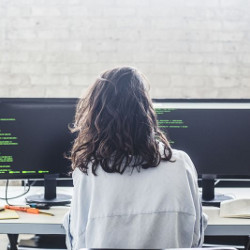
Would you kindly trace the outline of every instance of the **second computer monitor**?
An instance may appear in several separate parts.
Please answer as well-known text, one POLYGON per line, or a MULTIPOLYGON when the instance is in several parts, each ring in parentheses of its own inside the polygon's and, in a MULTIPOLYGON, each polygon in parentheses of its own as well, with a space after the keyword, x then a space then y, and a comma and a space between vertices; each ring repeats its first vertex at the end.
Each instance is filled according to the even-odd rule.
POLYGON ((241 177, 250 178, 250 101, 244 100, 240 101, 234 100, 192 100, 165 100, 164 102, 160 101, 154 103, 154 107, 156 111, 160 129, 166 133, 172 147, 178 149, 185 151, 191 158, 195 165, 199 175, 209 174, 224 178, 237 178, 241 177))

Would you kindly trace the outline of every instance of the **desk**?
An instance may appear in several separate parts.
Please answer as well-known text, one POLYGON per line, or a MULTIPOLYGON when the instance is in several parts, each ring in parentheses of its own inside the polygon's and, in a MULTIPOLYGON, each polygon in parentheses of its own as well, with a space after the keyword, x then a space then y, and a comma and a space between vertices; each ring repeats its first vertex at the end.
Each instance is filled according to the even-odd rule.
POLYGON ((20 217, 19 219, 1 220, 0 221, 0 234, 65 234, 64 227, 63 229, 62 222, 65 213, 69 210, 69 208, 63 207, 58 207, 56 208, 52 208, 48 211, 56 216, 41 215, 43 214, 36 215, 20 212, 16 212, 18 213, 20 217))
MULTIPOLYGON (((19 216, 19 219, 0 220, 0 234, 66 234, 62 225, 63 218, 65 214, 69 209, 69 207, 60 206, 58 207, 53 207, 48 211, 54 214, 54 216, 51 216, 39 214, 30 214, 22 212, 17 212, 19 216)), ((10 191, 8 195, 10 197, 14 196, 23 192, 23 187, 11 187, 10 185, 9 189, 10 191)), ((26 198, 22 197, 17 199, 9 200, 10 204, 25 205, 25 199, 26 198)), ((28 195, 36 194, 43 192, 43 187, 32 187, 28 195)), ((72 194, 72 188, 57 188, 59 193, 72 194)), ((0 196, 3 197, 4 191, 4 187, 0 187, 0 196)), ((5 201, 1 200, 0 205, 4 205, 5 201)))
MULTIPOLYGON (((234 235, 250 235, 250 219, 230 218, 221 218, 219 215, 219 208, 213 207, 203 207, 203 212, 207 214, 208 216, 208 225, 205 231, 205 235, 213 236, 234 235)), ((250 188, 216 188, 216 191, 225 194, 229 194, 235 196, 235 198, 250 198, 250 188)))
MULTIPOLYGON (((22 212, 17 212, 19 216, 19 219, 0 220, 0 234, 8 234, 9 239, 10 243, 10 249, 16 250, 16 245, 19 234, 66 234, 62 224, 64 215, 70 208, 61 206, 59 207, 53 207, 48 211, 54 214, 54 216, 50 216, 41 214, 30 214, 22 212)), ((24 187, 16 187, 10 186, 9 188, 8 197, 15 196, 24 192, 24 187)), ((25 197, 21 197, 17 199, 9 200, 10 203, 14 205, 26 205, 25 197)), ((43 187, 32 187, 30 191, 27 195, 37 194, 43 192, 43 187)), ((72 194, 72 188, 57 188, 57 192, 67 194, 72 194)), ((0 187, 0 196, 4 198, 5 187, 0 187)), ((0 200, 0 205, 5 205, 5 201, 0 200)))
MULTIPOLYGON (((19 219, 7 220, 0 220, 0 233, 3 234, 65 234, 64 229, 62 225, 63 215, 68 211, 69 207, 54 207, 48 210, 56 215, 52 217, 44 215, 36 215, 19 212, 18 213, 20 217, 19 219)), ((205 235, 213 236, 214 235, 218 236, 229 235, 250 235, 250 219, 224 218, 219 218, 219 208, 211 207, 204 207, 203 210, 209 217, 208 226, 205 232, 205 235)), ((250 188, 219 188, 215 190, 225 194, 234 194, 236 198, 245 198, 250 197, 250 188)), ((23 192, 23 187, 9 187, 10 192, 9 193, 10 197, 22 192, 23 192)), ((70 194, 72 193, 72 188, 58 188, 58 192, 70 194)), ((33 187, 29 194, 39 193, 39 192, 43 191, 43 188, 39 187, 33 187)), ((20 198, 15 200, 10 200, 15 204, 25 204, 24 198, 20 198)), ((0 187, 0 195, 3 196, 4 192, 4 187, 0 187)), ((4 204, 4 201, 1 201, 0 204, 4 204)))

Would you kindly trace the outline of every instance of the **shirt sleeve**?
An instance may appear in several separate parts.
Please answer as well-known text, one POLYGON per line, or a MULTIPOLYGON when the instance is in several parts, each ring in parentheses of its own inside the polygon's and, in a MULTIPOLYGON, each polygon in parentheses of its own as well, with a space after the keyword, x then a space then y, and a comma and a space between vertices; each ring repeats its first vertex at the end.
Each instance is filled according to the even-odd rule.
POLYGON ((72 237, 70 233, 70 210, 69 213, 68 211, 64 217, 63 225, 65 230, 66 242, 66 246, 68 250, 71 250, 72 248, 72 237))
POLYGON ((187 164, 186 168, 192 195, 194 207, 195 207, 196 217, 193 238, 192 247, 201 247, 203 243, 204 239, 204 232, 206 228, 207 224, 207 215, 202 212, 202 206, 199 192, 198 183, 198 178, 195 166, 194 165, 189 156, 185 153, 184 152, 185 162, 187 164))
POLYGON ((66 245, 68 250, 73 250, 83 248, 85 248, 85 231, 87 223, 88 217, 89 203, 88 186, 87 181, 88 183, 88 177, 83 174, 79 169, 75 169, 73 173, 73 182, 74 186, 73 189, 73 193, 70 211, 65 215, 63 225, 65 229, 66 233, 66 245))

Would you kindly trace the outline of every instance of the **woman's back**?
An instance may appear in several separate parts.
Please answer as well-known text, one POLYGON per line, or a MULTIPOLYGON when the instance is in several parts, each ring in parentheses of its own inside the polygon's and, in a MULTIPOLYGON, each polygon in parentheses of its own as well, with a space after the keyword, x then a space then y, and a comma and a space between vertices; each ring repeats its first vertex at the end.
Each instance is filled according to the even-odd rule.
POLYGON ((73 249, 84 248, 154 248, 183 247, 199 246, 202 241, 202 235, 204 228, 200 225, 201 217, 200 203, 198 197, 197 178, 195 169, 189 157, 183 151, 173 150, 173 157, 176 161, 174 163, 166 162, 161 162, 157 168, 146 169, 139 172, 135 171, 131 174, 128 168, 124 175, 107 173, 100 168, 97 174, 97 178, 93 175, 87 176, 80 171, 76 169, 73 175, 74 183, 74 199, 72 205, 75 210, 71 211, 75 216, 71 219, 69 232, 74 239, 71 242, 73 249), (79 207, 83 208, 81 211, 79 207))
POLYGON ((201 208, 199 200, 196 171, 190 159, 184 152, 172 150, 169 142, 158 126, 157 119, 152 103, 145 85, 145 79, 142 74, 132 67, 121 67, 106 71, 98 78, 85 97, 79 100, 76 111, 74 126, 71 131, 77 133, 71 152, 74 186, 74 192, 71 210, 67 216, 64 223, 67 233, 67 240, 68 248, 78 249, 83 248, 151 248, 184 247, 198 246, 202 241, 203 224, 201 220, 201 208))

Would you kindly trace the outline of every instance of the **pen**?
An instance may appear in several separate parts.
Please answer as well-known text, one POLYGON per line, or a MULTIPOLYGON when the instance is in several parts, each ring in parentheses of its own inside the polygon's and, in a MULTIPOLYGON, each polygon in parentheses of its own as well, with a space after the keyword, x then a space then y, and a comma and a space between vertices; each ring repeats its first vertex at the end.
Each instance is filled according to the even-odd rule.
POLYGON ((27 207, 13 206, 5 205, 5 209, 9 209, 13 210, 20 211, 28 213, 37 214, 43 214, 47 215, 54 216, 54 214, 46 212, 40 211, 39 209, 27 207))

